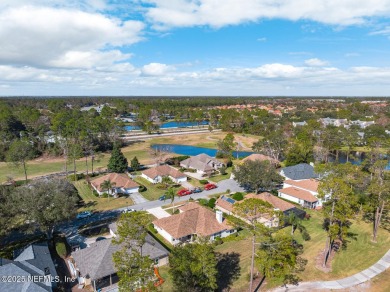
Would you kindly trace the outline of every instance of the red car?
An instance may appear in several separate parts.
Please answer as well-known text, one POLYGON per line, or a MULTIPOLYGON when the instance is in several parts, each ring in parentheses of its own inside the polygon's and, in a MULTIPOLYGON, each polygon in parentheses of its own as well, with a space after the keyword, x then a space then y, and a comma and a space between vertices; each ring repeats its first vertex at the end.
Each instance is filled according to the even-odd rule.
POLYGON ((181 189, 183 190, 179 190, 177 193, 178 196, 183 196, 190 195, 192 192, 190 190, 186 189, 181 189))
POLYGON ((217 188, 217 185, 210 183, 209 183, 204 186, 204 190, 209 190, 217 188))

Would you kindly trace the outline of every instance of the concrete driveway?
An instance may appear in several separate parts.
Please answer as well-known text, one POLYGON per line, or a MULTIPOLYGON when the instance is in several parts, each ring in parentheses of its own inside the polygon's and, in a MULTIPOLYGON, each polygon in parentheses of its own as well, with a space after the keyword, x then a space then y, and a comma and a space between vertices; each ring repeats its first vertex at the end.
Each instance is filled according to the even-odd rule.
POLYGON ((152 208, 147 210, 147 212, 148 212, 153 215, 158 219, 165 218, 165 217, 169 217, 171 215, 168 213, 160 207, 155 207, 157 208, 152 208))
POLYGON ((130 193, 130 198, 133 200, 134 204, 135 205, 147 202, 149 201, 143 197, 140 193, 132 193, 131 195, 130 193))

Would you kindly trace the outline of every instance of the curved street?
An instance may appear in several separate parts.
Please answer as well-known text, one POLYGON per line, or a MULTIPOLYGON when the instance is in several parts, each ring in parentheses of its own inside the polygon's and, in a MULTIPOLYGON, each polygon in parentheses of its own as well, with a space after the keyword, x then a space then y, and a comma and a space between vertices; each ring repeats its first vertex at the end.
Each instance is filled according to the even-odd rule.
POLYGON ((337 280, 329 281, 303 282, 296 286, 288 286, 288 288, 281 287, 271 290, 276 292, 287 291, 302 291, 325 290, 335 290, 342 289, 351 288, 368 281, 375 277, 386 270, 390 267, 390 249, 380 260, 370 267, 360 272, 349 277, 337 280))

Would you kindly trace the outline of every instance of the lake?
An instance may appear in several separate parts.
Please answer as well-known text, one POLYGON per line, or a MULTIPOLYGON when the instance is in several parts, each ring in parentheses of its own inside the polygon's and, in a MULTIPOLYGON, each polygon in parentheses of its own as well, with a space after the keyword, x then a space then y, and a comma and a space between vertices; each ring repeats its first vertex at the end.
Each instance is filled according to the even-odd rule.
MULTIPOLYGON (((194 156, 199 154, 204 153, 210 156, 215 157, 218 149, 213 149, 209 148, 193 146, 189 145, 171 144, 153 144, 151 147, 155 149, 159 149, 168 152, 184 155, 194 156)), ((349 161, 353 164, 361 164, 366 157, 365 153, 359 152, 351 152, 349 157, 349 161)), ((233 154, 234 157, 238 157, 240 158, 248 156, 255 152, 243 151, 238 151, 238 154, 235 150, 233 154)), ((347 159, 346 158, 346 154, 340 151, 339 158, 339 163, 346 163, 347 159)), ((329 157, 329 161, 334 161, 334 156, 329 157)), ((390 161, 385 169, 390 170, 390 161)))
MULTIPOLYGON (((197 122, 184 121, 180 122, 174 121, 169 121, 171 122, 166 122, 161 125, 160 127, 161 129, 176 128, 183 128, 194 127, 198 126, 198 124, 197 122)), ((124 127, 126 131, 139 130, 140 130, 140 127, 138 126, 129 125, 124 127)), ((207 121, 201 121, 203 122, 199 122, 199 125, 207 125, 210 123, 207 121)))
MULTIPOLYGON (((154 144, 151 146, 153 149, 157 149, 162 150, 168 152, 184 155, 194 156, 199 154, 204 153, 210 156, 215 157, 217 152, 217 149, 213 149, 209 148, 193 146, 189 145, 171 144, 154 144)), ((238 157, 245 157, 255 152, 238 151, 234 151, 232 155, 236 158, 238 153, 238 157)))

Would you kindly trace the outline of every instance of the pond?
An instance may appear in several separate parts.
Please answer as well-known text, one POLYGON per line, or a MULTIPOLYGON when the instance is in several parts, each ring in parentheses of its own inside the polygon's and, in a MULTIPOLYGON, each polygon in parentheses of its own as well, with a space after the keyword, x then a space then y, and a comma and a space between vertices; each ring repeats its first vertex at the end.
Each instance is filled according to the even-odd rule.
MULTIPOLYGON (((348 161, 353 164, 360 165, 367 157, 366 153, 364 152, 360 152, 352 151, 349 156, 348 161)), ((346 163, 347 161, 347 156, 345 152, 340 152, 339 155, 338 159, 339 163, 346 163)), ((334 162, 335 161, 335 157, 334 154, 328 157, 330 162, 334 162)), ((387 170, 390 170, 390 161, 388 161, 388 163, 386 167, 387 170)))
MULTIPOLYGON (((189 145, 173 144, 154 144, 151 146, 153 149, 157 149, 181 155, 185 155, 194 156, 199 154, 204 153, 210 156, 215 157, 218 149, 213 149, 209 148, 193 146, 189 145)), ((351 152, 349 156, 349 161, 353 164, 361 164, 364 159, 366 158, 366 154, 363 152, 351 152)), ((255 152, 243 151, 238 151, 238 154, 235 150, 232 155, 236 158, 242 158, 248 156, 255 152)), ((345 152, 340 152, 338 159, 340 163, 347 163, 347 156, 345 152)), ((335 160, 334 155, 330 155, 329 160, 331 162, 335 160)), ((390 161, 385 169, 390 170, 390 161)))
MULTIPOLYGON (((196 122, 184 121, 180 122, 174 121, 169 121, 171 122, 166 122, 161 125, 160 128, 162 129, 177 128, 181 128, 196 127, 199 125, 208 125, 209 123, 210 122, 206 121, 199 122, 199 124, 196 122)), ((129 125, 124 127, 126 131, 139 130, 140 130, 140 127, 135 125, 129 125)))
MULTIPOLYGON (((210 156, 215 157, 217 152, 217 149, 213 149, 209 148, 193 146, 189 145, 171 144, 153 144, 151 147, 154 149, 156 149, 177 154, 184 155, 194 156, 199 154, 204 153, 210 156)), ((233 154, 234 157, 245 157, 255 152, 238 151, 234 151, 233 154)))

